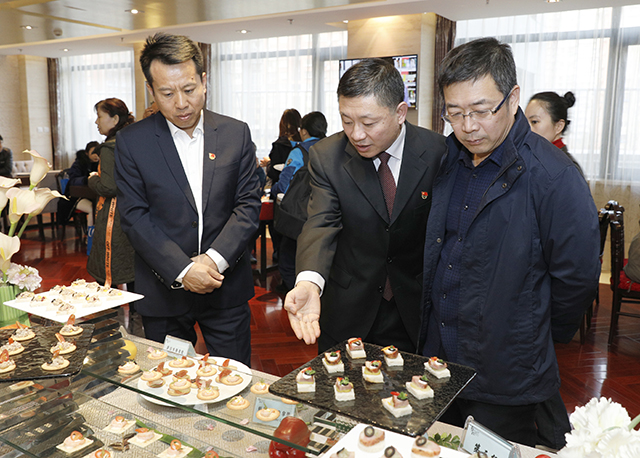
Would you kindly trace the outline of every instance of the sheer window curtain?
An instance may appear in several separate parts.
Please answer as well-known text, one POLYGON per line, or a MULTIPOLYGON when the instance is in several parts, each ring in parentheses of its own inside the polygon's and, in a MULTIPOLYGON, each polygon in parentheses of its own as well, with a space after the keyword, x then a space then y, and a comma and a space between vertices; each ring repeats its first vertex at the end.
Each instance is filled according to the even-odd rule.
POLYGON ((640 118, 636 113, 640 98, 640 5, 543 14, 464 21, 457 22, 457 45, 482 36, 493 36, 511 45, 518 69, 518 81, 521 88, 521 108, 525 108, 531 96, 539 91, 555 91, 561 95, 570 90, 576 95, 576 103, 569 111, 570 125, 565 136, 565 142, 584 170, 598 209, 611 199, 618 200, 626 209, 626 230, 628 243, 638 230, 640 191, 640 118))
POLYGON ((208 98, 208 105, 212 110, 247 122, 251 130, 253 140, 257 147, 257 156, 261 158, 269 154, 272 144, 278 137, 278 124, 283 111, 288 108, 296 108, 302 116, 311 111, 320 111, 326 116, 328 123, 328 135, 341 130, 336 91, 339 78, 338 60, 346 57, 347 45, 347 32, 335 32, 322 34, 279 37, 212 44, 208 98))
POLYGON ((133 113, 134 107, 134 59, 132 50, 121 52, 63 57, 59 59, 60 91, 60 137, 61 164, 56 164, 61 168, 67 168, 74 162, 76 151, 83 148, 90 140, 103 141, 105 137, 100 135, 95 124, 96 114, 94 108, 95 104, 101 100, 112 97, 122 99, 133 113))

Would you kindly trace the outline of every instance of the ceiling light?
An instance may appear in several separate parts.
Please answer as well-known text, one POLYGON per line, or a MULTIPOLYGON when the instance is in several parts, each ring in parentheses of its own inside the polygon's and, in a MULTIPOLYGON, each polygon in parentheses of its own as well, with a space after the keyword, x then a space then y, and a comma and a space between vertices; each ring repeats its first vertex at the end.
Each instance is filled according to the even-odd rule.
POLYGON ((237 33, 245 34, 250 33, 250 30, 243 29, 241 30, 236 30, 237 33))
POLYGON ((129 9, 131 10, 126 10, 124 11, 135 15, 140 13, 144 13, 144 11, 143 10, 133 9, 129 9))
POLYGON ((32 30, 34 27, 30 25, 24 25, 20 27, 27 30, 32 30))
POLYGON ((349 22, 349 20, 343 20, 342 22, 346 24, 350 23, 349 22))
POLYGON ((547 3, 558 3, 562 0, 546 0, 547 3))
POLYGON ((67 52, 70 50, 67 48, 63 48, 62 51, 67 52))

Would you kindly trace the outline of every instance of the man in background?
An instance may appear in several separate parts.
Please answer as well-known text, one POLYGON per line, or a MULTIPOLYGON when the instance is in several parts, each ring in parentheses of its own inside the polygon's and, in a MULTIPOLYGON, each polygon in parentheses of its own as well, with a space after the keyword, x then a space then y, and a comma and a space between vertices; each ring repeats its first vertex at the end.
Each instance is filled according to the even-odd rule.
POLYGON ((408 107, 404 100, 404 84, 400 74, 389 60, 365 59, 346 71, 338 85, 339 108, 344 131, 324 139, 310 149, 311 196, 308 207, 308 218, 298 239, 296 262, 296 287, 286 296, 285 305, 293 329, 298 337, 310 345, 319 337, 318 348, 321 352, 351 337, 361 337, 364 341, 381 345, 394 345, 404 351, 416 352, 418 345, 422 259, 424 233, 431 202, 431 186, 445 148, 443 136, 406 122, 408 107))
POLYGON ((159 33, 148 38, 140 58, 141 66, 159 112, 130 126, 118 133, 116 145, 116 175, 122 226, 136 252, 135 267, 136 291, 146 296, 135 305, 143 320, 146 336, 161 343, 168 334, 196 343, 194 324, 198 323, 210 354, 224 356, 250 365, 250 311, 248 303, 254 292, 248 245, 258 227, 260 206, 259 188, 255 160, 255 149, 247 124, 204 109, 206 89, 202 55, 197 44, 183 36, 159 33))
POLYGON ((600 272, 597 210, 586 182, 572 162, 562 151, 532 132, 519 104, 520 89, 517 84, 515 63, 509 46, 489 37, 467 43, 452 50, 440 65, 438 81, 444 100, 443 117, 454 129, 447 141, 448 148, 433 188, 434 198, 426 234, 424 266, 423 356, 438 357, 475 368, 477 375, 443 415, 442 421, 462 427, 468 415, 509 440, 532 446, 536 445, 535 413, 537 405, 558 393, 560 381, 553 341, 568 342, 576 332, 584 312, 594 297, 600 272))

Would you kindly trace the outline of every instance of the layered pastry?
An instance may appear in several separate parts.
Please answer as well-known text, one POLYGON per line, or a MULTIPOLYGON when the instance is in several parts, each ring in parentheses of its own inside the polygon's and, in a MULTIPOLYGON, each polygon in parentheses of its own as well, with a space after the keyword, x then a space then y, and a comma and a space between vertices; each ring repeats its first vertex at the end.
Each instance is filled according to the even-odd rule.
POLYGON ((30 291, 24 291, 17 296, 15 300, 22 303, 29 302, 32 300, 35 295, 36 294, 30 291))
POLYGON ((219 396, 219 387, 211 385, 212 380, 210 379, 203 382, 205 383, 199 388, 197 395, 198 399, 208 401, 215 399, 219 396))
POLYGON ((355 452, 352 452, 346 449, 347 448, 343 448, 337 452, 332 454, 329 458, 355 458, 355 452))
POLYGON ((18 321, 16 321, 16 325, 18 329, 15 332, 11 337, 16 341, 21 342, 33 339, 36 335, 34 331, 30 328, 24 325, 18 321))
POLYGON ((191 382, 186 379, 181 379, 170 383, 167 392, 169 395, 176 396, 180 396, 185 395, 189 393, 191 389, 191 382))
POLYGON ((383 348, 382 350, 384 357, 385 362, 388 367, 402 367, 404 362, 402 357, 399 353, 398 349, 392 345, 383 348))
POLYGON ((195 365, 195 362, 189 359, 185 356, 180 357, 182 358, 177 358, 173 360, 168 363, 169 366, 175 368, 187 368, 191 367, 195 365))
POLYGON ((163 376, 162 373, 161 373, 156 370, 153 370, 149 371, 144 371, 141 376, 141 380, 146 381, 160 380, 163 376))
POLYGON ((353 385, 350 381, 348 377, 338 377, 334 385, 334 393, 336 401, 347 401, 355 399, 355 393, 353 385))
POLYGON ((229 409, 234 410, 242 410, 247 408, 250 404, 250 402, 242 397, 243 396, 238 395, 233 397, 228 401, 226 405, 229 409))
POLYGON ((152 360, 158 360, 167 357, 167 353, 163 350, 154 348, 152 347, 148 347, 147 352, 147 357, 152 360))
POLYGON ((99 283, 95 282, 89 282, 91 283, 86 283, 85 288, 89 293, 95 293, 97 292, 99 287, 100 287, 99 283))
POLYGON ((136 428, 136 435, 129 439, 129 442, 141 447, 145 447, 150 444, 154 442, 163 436, 147 428, 136 428))
POLYGON ((64 303, 58 307, 55 313, 59 315, 74 314, 76 310, 74 306, 68 303, 64 303))
POLYGON ((382 403, 383 407, 396 417, 402 417, 400 416, 410 415, 412 412, 412 408, 409 403, 408 394, 405 392, 397 392, 393 391, 395 392, 391 392, 391 397, 386 398, 382 399, 382 403))
POLYGON ((122 291, 117 289, 110 288, 109 290, 99 292, 98 294, 102 297, 107 299, 108 300, 115 300, 122 299, 124 295, 122 291))
POLYGON ((378 359, 373 361, 366 361, 365 366, 362 367, 363 379, 371 383, 384 383, 384 378, 381 369, 382 363, 378 359))
MULTIPOLYGON (((209 363, 208 363, 206 359, 204 359, 199 362, 199 368, 196 373, 200 376, 205 377, 209 377, 214 376, 217 372, 217 368, 213 365, 209 363)), ((205 355, 205 357, 207 356, 209 355, 205 355)))
POLYGON ((5 349, 0 352, 0 374, 9 372, 13 371, 16 367, 15 363, 9 356, 9 352, 5 349))
POLYGON ((8 342, 8 343, 0 347, 0 352, 4 351, 2 350, 7 350, 9 356, 13 356, 21 353, 24 351, 24 347, 20 342, 16 341, 11 337, 9 337, 8 342))
POLYGON ((155 370, 159 372, 164 376, 167 376, 172 374, 173 372, 172 370, 164 367, 165 362, 160 362, 155 370))
POLYGON ((445 378, 451 375, 446 362, 439 358, 434 356, 432 357, 426 362, 424 364, 426 370, 438 378, 445 378))
POLYGON ((275 420, 280 416, 280 411, 274 408, 262 408, 264 409, 259 409, 256 413, 256 418, 262 421, 267 422, 275 420))
POLYGON ((76 280, 72 282, 70 286, 73 290, 78 291, 84 291, 86 288, 86 284, 87 284, 86 280, 82 279, 76 279, 76 280))
POLYGON ((86 303, 86 299, 87 295, 86 294, 82 292, 76 291, 65 299, 71 304, 82 305, 86 303))
POLYGON ((84 305, 91 307, 94 306, 98 306, 102 304, 102 299, 97 295, 89 295, 85 296, 85 301, 84 305))
POLYGON ((371 426, 366 426, 360 434, 359 436, 358 447, 362 450, 368 453, 374 453, 382 450, 384 446, 385 434, 383 430, 378 429, 371 426))
POLYGON ((140 370, 140 367, 133 361, 128 361, 124 364, 119 366, 117 371, 121 374, 128 375, 133 374, 140 370))
POLYGON ((393 446, 388 446, 384 451, 381 458, 403 458, 399 451, 393 446))
POLYGON ((179 371, 174 374, 173 375, 174 380, 184 379, 188 380, 192 379, 191 378, 188 371, 183 369, 179 371))
POLYGON ((436 457, 440 455, 441 451, 440 446, 436 443, 428 439, 424 436, 417 437, 412 446, 411 453, 411 458, 432 457, 436 457))
POLYGON ((346 349, 350 357, 354 359, 362 358, 366 358, 366 354, 363 343, 361 338, 351 338, 347 340, 346 349))
POLYGON ((184 445, 179 440, 175 439, 171 441, 169 448, 164 451, 157 456, 160 458, 181 458, 187 456, 191 452, 192 448, 184 445))
POLYGON ((415 374, 410 382, 406 382, 405 385, 408 391, 418 399, 434 398, 434 392, 432 388, 428 385, 428 377, 425 375, 420 376, 415 374))
POLYGON ((59 334, 66 337, 82 334, 83 328, 75 325, 75 315, 71 314, 65 325, 60 329, 59 334))
POLYGON ((147 386, 149 386, 151 388, 159 388, 165 385, 165 380, 161 379, 159 379, 147 381, 147 386))
POLYGON ((344 364, 341 359, 341 353, 338 349, 337 351, 325 352, 324 356, 322 361, 324 366, 327 370, 327 372, 332 373, 338 373, 344 371, 344 364))
POLYGON ((63 369, 69 366, 70 362, 62 356, 60 356, 59 351, 56 350, 52 355, 52 359, 42 364, 41 369, 48 371, 55 371, 63 369))
POLYGON ((61 334, 57 333, 55 335, 58 341, 50 350, 53 354, 55 351, 59 351, 59 354, 63 355, 71 353, 77 349, 75 343, 67 341, 65 339, 61 334))
POLYGON ((110 422, 108 426, 104 428, 104 430, 110 432, 118 434, 119 433, 123 433, 135 424, 135 420, 127 420, 122 416, 118 415, 110 422))
POLYGON ((316 385, 315 384, 315 371, 311 367, 307 367, 299 372, 296 376, 297 388, 298 392, 315 392, 316 385))
POLYGON ((73 431, 63 442, 55 447, 64 452, 70 454, 75 452, 90 445, 93 441, 93 440, 86 438, 78 431, 73 431))
POLYGON ((262 379, 260 381, 256 383, 251 387, 250 391, 253 393, 258 395, 267 394, 269 390, 269 384, 265 383, 262 379))
POLYGON ((242 376, 237 374, 233 374, 231 370, 227 369, 223 369, 220 373, 216 380, 220 383, 231 386, 240 384, 243 380, 242 376))
POLYGON ((39 307, 44 306, 50 303, 50 300, 45 297, 46 296, 39 295, 36 295, 32 296, 30 301, 29 304, 33 307, 39 307))

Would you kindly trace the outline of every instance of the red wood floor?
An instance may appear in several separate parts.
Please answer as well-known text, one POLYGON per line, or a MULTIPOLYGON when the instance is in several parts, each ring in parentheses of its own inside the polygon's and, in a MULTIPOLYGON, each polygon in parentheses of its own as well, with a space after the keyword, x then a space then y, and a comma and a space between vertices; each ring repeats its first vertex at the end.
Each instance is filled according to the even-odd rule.
MULTIPOLYGON (((625 406, 632 417, 640 414, 640 319, 621 317, 618 334, 610 348, 607 344, 611 305, 611 295, 607 285, 601 285, 601 304, 595 311, 591 329, 587 334, 585 343, 581 345, 577 336, 568 344, 560 344, 556 347, 562 381, 561 393, 570 413, 576 406, 583 405, 595 396, 609 397, 625 406)), ((286 374, 313 358, 317 353, 316 346, 307 346, 295 338, 282 307, 282 294, 274 291, 280 280, 277 273, 271 273, 263 285, 256 276, 255 296, 250 302, 252 313, 252 368, 281 376, 286 374)), ((57 284, 68 284, 76 278, 92 279, 86 270, 85 248, 72 227, 67 227, 65 239, 61 241, 53 238, 50 229, 45 230, 46 242, 40 241, 37 230, 27 231, 23 237, 21 251, 13 257, 15 262, 36 267, 43 279, 42 290, 46 290, 57 284)), ((635 310, 640 313, 640 306, 635 310)))

